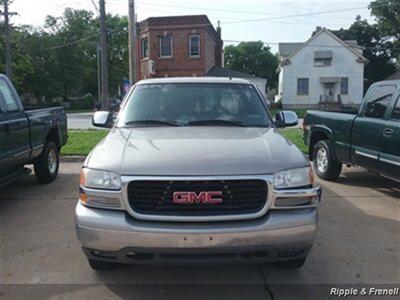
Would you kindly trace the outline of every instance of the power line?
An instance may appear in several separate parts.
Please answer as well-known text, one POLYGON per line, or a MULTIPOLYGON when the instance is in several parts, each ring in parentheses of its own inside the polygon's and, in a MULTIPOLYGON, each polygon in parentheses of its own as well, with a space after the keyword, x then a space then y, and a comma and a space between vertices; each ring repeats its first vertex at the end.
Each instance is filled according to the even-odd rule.
POLYGON ((91 39, 98 36, 99 34, 99 32, 97 33, 75 41, 59 45, 46 48, 38 49, 44 51, 50 50, 53 50, 66 47, 73 45, 78 44, 83 41, 91 39))
POLYGON ((252 19, 248 19, 236 21, 232 21, 223 23, 224 25, 231 24, 247 23, 251 22, 268 21, 266 20, 280 19, 287 18, 302 17, 316 15, 327 14, 341 12, 350 11, 368 8, 368 6, 364 6, 362 7, 352 8, 323 11, 315 12, 311 13, 297 14, 288 15, 264 18, 252 19))
MULTIPOLYGON (((242 43, 261 42, 267 45, 273 45, 286 44, 288 43, 276 42, 269 42, 260 40, 254 41, 235 40, 231 40, 226 39, 222 40, 227 43, 242 43)), ((343 48, 343 46, 339 45, 320 45, 316 44, 312 45, 300 42, 298 43, 293 43, 296 44, 302 44, 301 46, 307 47, 318 48, 343 48)), ((395 49, 400 49, 400 48, 390 47, 391 48, 385 47, 366 47, 359 45, 355 45, 362 48, 363 49, 380 50, 395 49)), ((352 45, 347 45, 351 48, 352 48, 352 45)))
MULTIPOLYGON (((329 10, 316 12, 300 14, 295 14, 282 16, 268 17, 267 18, 249 19, 236 21, 232 21, 223 23, 224 24, 236 24, 243 23, 256 22, 269 20, 278 19, 288 18, 301 17, 326 14, 342 12, 350 11, 369 8, 369 6, 361 6, 363 7, 358 7, 343 9, 329 10)), ((394 3, 391 5, 400 5, 400 3, 394 3)), ((381 4, 383 5, 378 5, 381 6, 389 6, 386 4, 381 4)))
POLYGON ((245 14, 264 15, 278 15, 280 14, 272 13, 265 13, 253 11, 243 11, 237 10, 223 9, 213 8, 207 7, 209 8, 201 7, 193 7, 185 6, 164 4, 160 5, 161 4, 143 3, 139 2, 139 6, 149 6, 164 7, 179 8, 184 9, 205 10, 223 12, 232 13, 245 14))

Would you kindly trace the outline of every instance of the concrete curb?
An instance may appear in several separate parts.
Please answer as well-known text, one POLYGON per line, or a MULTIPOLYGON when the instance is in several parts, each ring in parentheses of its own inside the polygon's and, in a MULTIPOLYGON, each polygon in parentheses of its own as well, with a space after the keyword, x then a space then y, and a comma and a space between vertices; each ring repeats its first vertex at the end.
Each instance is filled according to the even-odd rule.
POLYGON ((64 163, 67 162, 84 162, 84 161, 86 157, 87 156, 79 156, 75 155, 77 156, 61 156, 60 158, 60 162, 64 163))

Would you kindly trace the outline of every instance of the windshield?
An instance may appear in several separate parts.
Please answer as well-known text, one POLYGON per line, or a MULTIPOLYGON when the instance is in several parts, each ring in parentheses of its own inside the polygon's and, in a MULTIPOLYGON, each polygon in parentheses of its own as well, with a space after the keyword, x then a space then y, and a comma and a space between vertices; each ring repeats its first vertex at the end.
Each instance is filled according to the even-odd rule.
POLYGON ((199 126, 203 125, 224 126, 238 126, 261 127, 270 126, 271 122, 270 118, 260 96, 252 85, 245 84, 197 83, 168 83, 164 84, 148 84, 138 85, 133 92, 121 112, 117 126, 138 125, 143 126, 151 124, 161 126, 173 125, 176 126, 199 126))

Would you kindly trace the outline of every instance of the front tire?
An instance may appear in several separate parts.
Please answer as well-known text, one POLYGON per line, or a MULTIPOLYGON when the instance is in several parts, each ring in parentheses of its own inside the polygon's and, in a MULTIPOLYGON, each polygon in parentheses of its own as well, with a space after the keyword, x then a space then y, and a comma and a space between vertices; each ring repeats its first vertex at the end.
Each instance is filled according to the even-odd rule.
POLYGON ((117 265, 116 263, 106 262, 97 260, 89 259, 88 258, 88 262, 90 266, 93 270, 99 271, 103 271, 115 269, 117 265))
POLYGON ((54 142, 47 141, 42 152, 35 162, 34 165, 35 174, 38 181, 42 183, 49 183, 55 180, 58 174, 59 166, 59 152, 58 148, 54 142))
POLYGON ((296 259, 292 260, 282 261, 275 262, 273 263, 275 267, 285 269, 296 269, 301 268, 304 264, 306 260, 306 258, 302 258, 300 259, 296 259))
POLYGON ((325 180, 332 181, 336 181, 340 175, 342 168, 342 164, 334 158, 332 149, 328 140, 322 140, 317 143, 314 147, 313 158, 313 163, 314 169, 317 175, 321 178, 325 180))

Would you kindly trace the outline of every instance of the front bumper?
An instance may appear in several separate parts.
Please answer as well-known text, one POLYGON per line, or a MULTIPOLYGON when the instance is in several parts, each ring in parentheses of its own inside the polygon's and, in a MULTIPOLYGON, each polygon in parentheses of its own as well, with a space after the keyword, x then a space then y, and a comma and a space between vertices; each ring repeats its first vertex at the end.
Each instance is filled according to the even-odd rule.
POLYGON ((178 262, 189 262, 204 259, 208 261, 230 261, 256 259, 254 260, 272 261, 305 257, 312 245, 316 233, 317 213, 317 207, 283 210, 270 210, 261 218, 250 220, 218 222, 196 223, 161 222, 137 220, 133 218, 124 211, 106 210, 86 207, 78 203, 76 207, 76 228, 78 238, 87 256, 92 259, 105 260, 127 263, 178 262))

